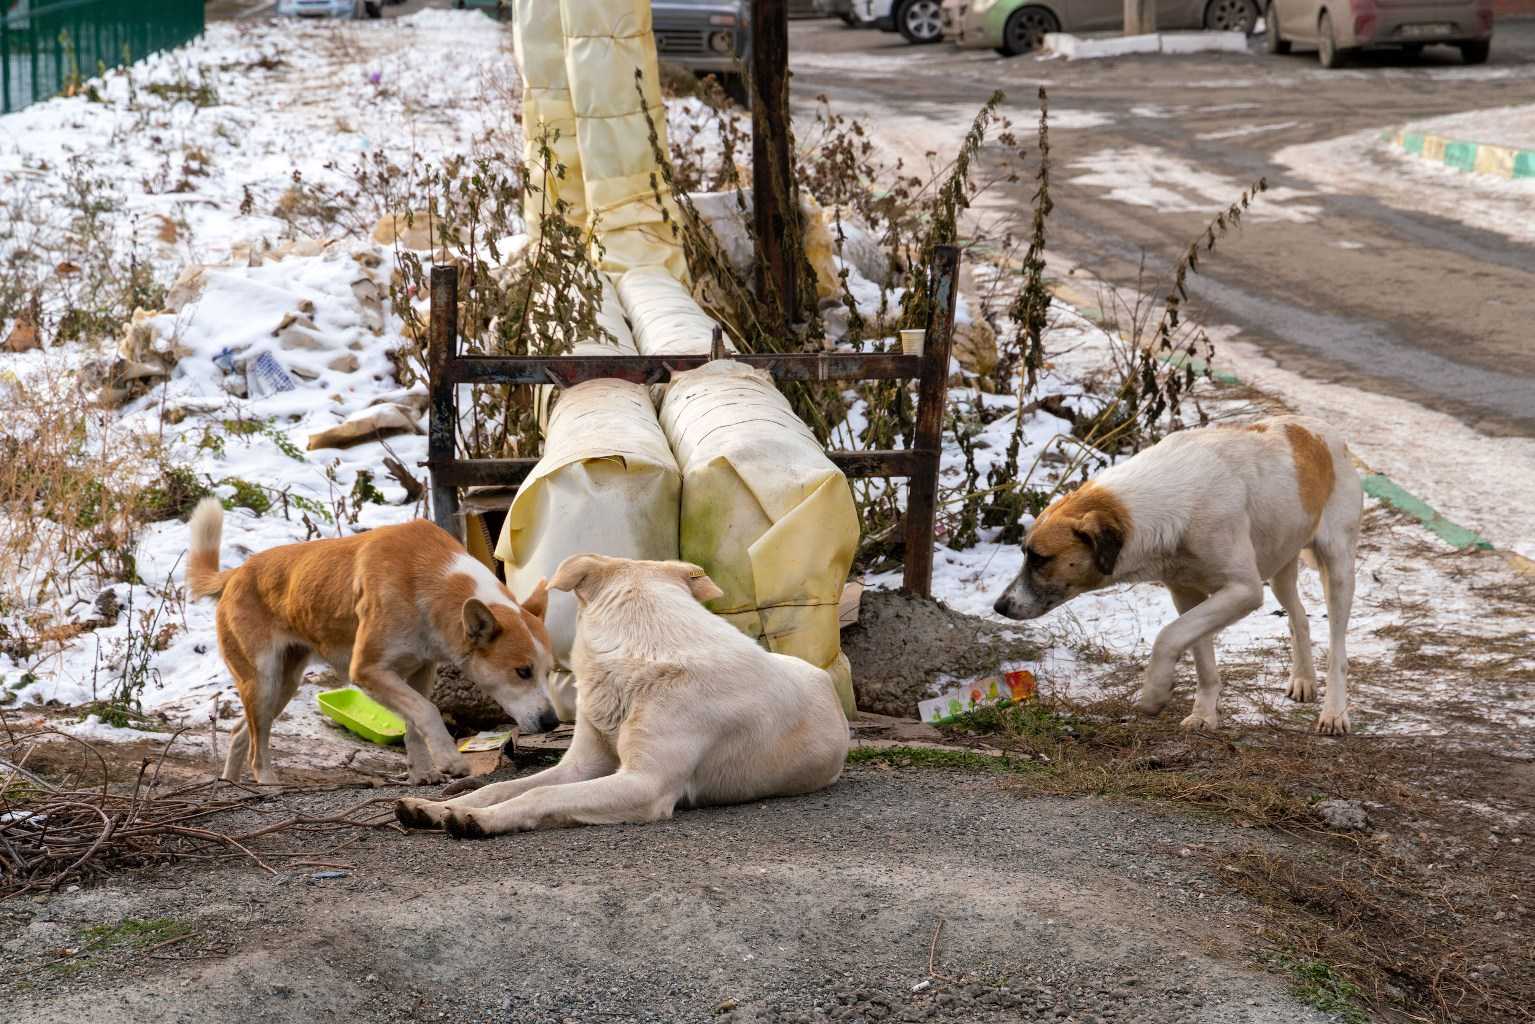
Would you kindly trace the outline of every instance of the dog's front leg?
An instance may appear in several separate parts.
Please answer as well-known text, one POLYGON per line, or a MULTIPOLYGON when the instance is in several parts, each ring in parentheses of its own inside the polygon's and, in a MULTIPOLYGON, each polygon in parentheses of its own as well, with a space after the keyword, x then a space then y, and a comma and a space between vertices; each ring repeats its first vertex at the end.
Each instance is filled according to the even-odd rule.
POLYGON ((449 815, 505 802, 539 787, 560 785, 594 779, 610 774, 619 767, 618 758, 607 740, 586 722, 578 722, 570 747, 557 765, 525 777, 488 785, 448 801, 434 801, 410 797, 400 799, 395 806, 397 818, 405 825, 417 828, 441 828, 449 815))
POLYGON ((407 723, 407 754, 410 764, 409 782, 413 785, 435 784, 466 775, 469 770, 467 762, 457 750, 436 707, 393 670, 355 656, 352 665, 352 679, 355 684, 405 719, 407 723), (418 746, 425 746, 425 754, 419 758, 411 749, 409 738, 413 731, 419 738, 418 746))
POLYGON ((445 820, 446 831, 457 838, 483 838, 507 833, 588 824, 645 823, 670 817, 684 790, 683 779, 673 777, 656 768, 641 770, 620 769, 617 773, 597 779, 535 789, 513 799, 490 807, 454 811, 445 820))
MULTIPOLYGON (((1154 716, 1162 710, 1171 698, 1176 662, 1196 643, 1215 634, 1261 606, 1262 602, 1262 581, 1254 576, 1228 582, 1162 630, 1155 641, 1136 708, 1144 714, 1154 716)), ((1210 653, 1213 667, 1213 647, 1210 653)))

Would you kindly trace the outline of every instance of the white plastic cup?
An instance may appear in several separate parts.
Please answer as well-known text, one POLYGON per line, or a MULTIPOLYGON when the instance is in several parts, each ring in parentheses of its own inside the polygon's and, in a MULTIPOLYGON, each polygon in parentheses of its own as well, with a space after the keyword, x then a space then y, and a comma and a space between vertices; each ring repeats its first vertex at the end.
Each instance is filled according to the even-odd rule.
POLYGON ((925 349, 925 329, 901 329, 899 333, 901 347, 903 354, 911 356, 922 356, 925 349))

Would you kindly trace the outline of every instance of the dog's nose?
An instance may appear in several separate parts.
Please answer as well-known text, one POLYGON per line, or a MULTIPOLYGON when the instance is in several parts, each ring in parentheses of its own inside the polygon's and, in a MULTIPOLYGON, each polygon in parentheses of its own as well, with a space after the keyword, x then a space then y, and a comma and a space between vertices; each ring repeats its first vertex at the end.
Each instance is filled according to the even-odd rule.
POLYGON ((993 608, 996 613, 1005 617, 1011 617, 1010 604, 1008 597, 1005 593, 994 602, 993 608))
POLYGON ((546 732, 551 731, 560 725, 560 719, 558 714, 551 708, 542 711, 539 716, 537 724, 537 732, 546 732))

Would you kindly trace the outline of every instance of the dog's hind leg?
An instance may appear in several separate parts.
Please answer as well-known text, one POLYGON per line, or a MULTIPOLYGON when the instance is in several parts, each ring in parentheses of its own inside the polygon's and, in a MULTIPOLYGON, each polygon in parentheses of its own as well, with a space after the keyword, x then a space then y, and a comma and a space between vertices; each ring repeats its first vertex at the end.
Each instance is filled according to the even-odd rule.
POLYGON ((1308 702, 1315 699, 1317 684, 1312 652, 1308 618, 1304 607, 1301 603, 1297 585, 1299 559, 1297 558, 1276 573, 1270 582, 1273 593, 1286 613, 1292 638, 1292 664, 1288 694, 1289 699, 1300 702, 1308 702))
POLYGON ((1350 729, 1347 707, 1347 662, 1346 637, 1355 587, 1355 567, 1354 536, 1346 536, 1324 540, 1319 536, 1313 545, 1323 577, 1329 618, 1329 640, 1327 682, 1323 708, 1316 724, 1316 732, 1329 735, 1345 735, 1350 729))
POLYGON ((288 647, 274 650, 264 657, 258 671, 261 675, 260 696, 247 706, 248 729, 253 750, 251 762, 252 772, 258 785, 275 785, 279 781, 270 759, 270 737, 272 724, 296 693, 310 653, 305 647, 288 647))
POLYGON ((242 720, 230 738, 229 746, 220 777, 223 781, 240 782, 249 764, 250 748, 250 734, 247 720, 242 720))
MULTIPOLYGON (((1218 699, 1222 685, 1215 657, 1214 635, 1210 634, 1195 642, 1191 648, 1198 678, 1198 686, 1192 712, 1180 723, 1183 728, 1193 730, 1216 730, 1219 726, 1218 699)), ((1185 614, 1204 600, 1204 595, 1196 591, 1179 588, 1169 588, 1174 604, 1180 614, 1185 614)))

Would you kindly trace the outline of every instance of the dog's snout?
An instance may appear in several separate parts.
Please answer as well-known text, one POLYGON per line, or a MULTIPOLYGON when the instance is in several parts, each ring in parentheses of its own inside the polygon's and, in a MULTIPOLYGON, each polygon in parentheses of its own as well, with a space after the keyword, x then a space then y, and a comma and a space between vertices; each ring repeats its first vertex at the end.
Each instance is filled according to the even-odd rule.
POLYGON ((996 613, 1005 617, 1011 617, 1012 615, 1010 598, 1005 593, 994 602, 993 609, 996 613))
POLYGON ((548 732, 557 728, 561 721, 557 712, 551 708, 547 708, 541 711, 537 719, 537 732, 548 732))

